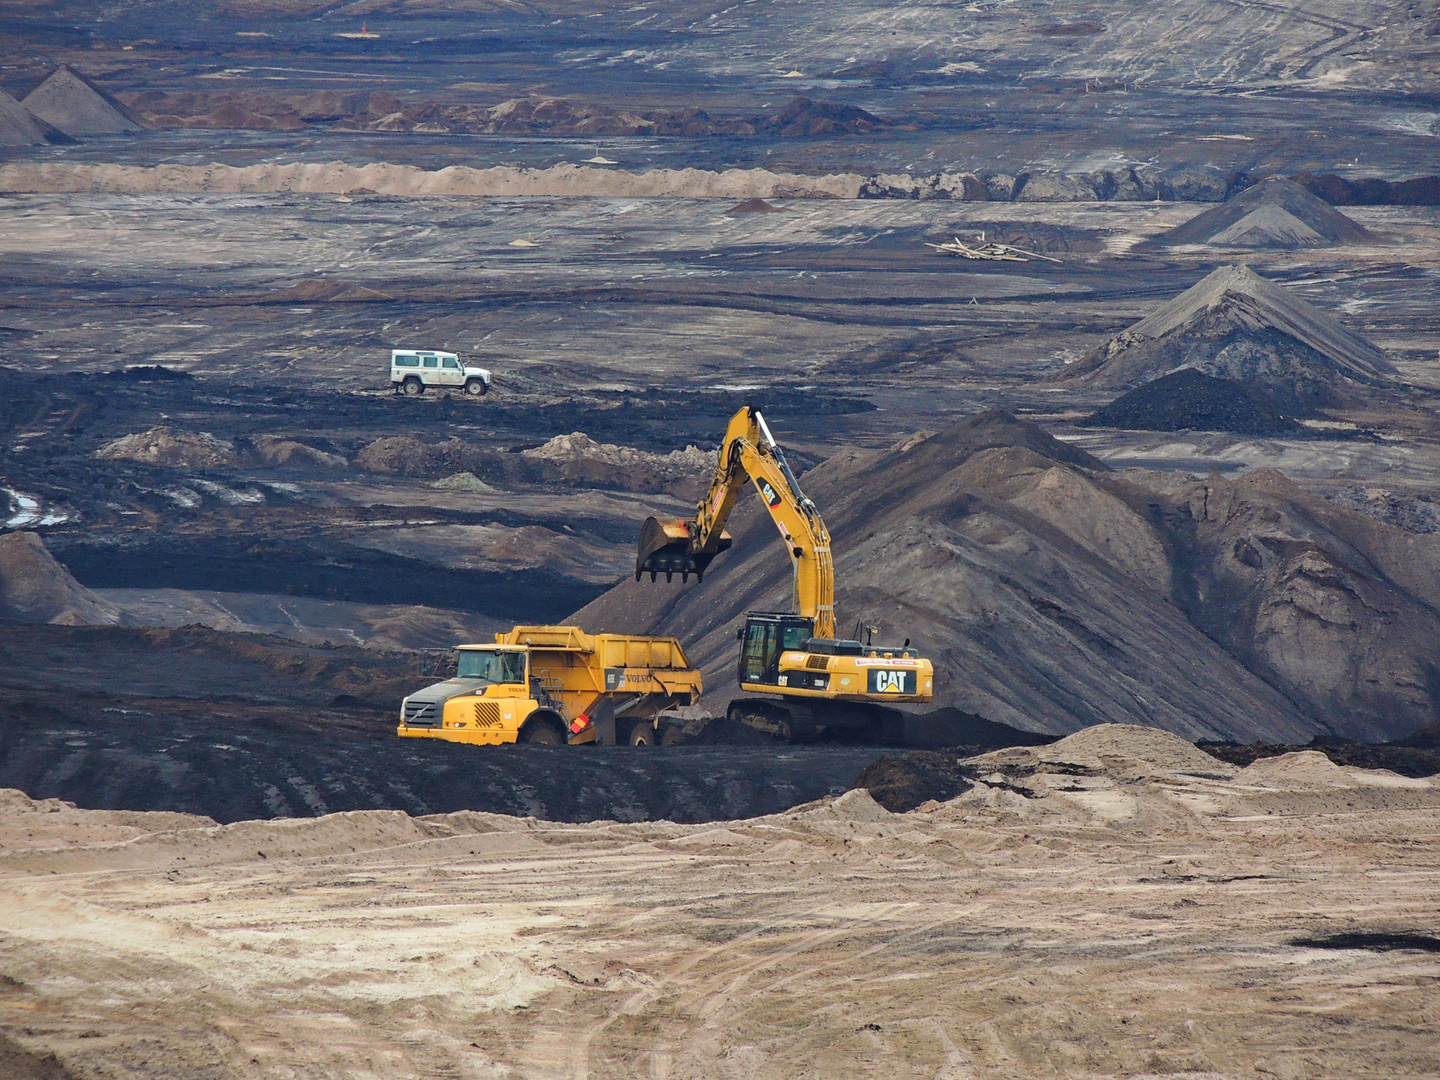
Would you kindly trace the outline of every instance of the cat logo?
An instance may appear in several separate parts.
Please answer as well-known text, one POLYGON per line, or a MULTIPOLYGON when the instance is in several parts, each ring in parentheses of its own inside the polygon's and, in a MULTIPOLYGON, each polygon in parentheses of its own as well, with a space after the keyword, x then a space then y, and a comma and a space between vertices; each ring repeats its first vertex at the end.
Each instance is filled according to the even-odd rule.
POLYGON ((782 498, 769 482, 762 479, 759 484, 759 491, 769 507, 773 508, 778 506, 782 503, 782 498))
POLYGON ((868 689, 869 693, 902 696, 907 696, 916 694, 916 671, 873 669, 869 673, 869 684, 868 689))

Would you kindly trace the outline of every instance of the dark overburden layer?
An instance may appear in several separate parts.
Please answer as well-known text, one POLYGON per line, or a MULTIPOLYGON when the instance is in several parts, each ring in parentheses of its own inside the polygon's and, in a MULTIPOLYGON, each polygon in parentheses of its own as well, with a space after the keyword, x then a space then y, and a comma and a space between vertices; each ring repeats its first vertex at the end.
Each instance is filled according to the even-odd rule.
POLYGON ((1302 745, 1284 745, 1268 743, 1199 742, 1199 747, 1217 758, 1242 767, 1262 759, 1305 750, 1320 751, 1337 765, 1369 769, 1385 769, 1408 777, 1426 777, 1440 774, 1440 751, 1433 747, 1407 745, 1407 740, 1376 744, 1368 744, 1332 738, 1318 738, 1310 743, 1302 745))
POLYGON ((472 747, 395 735, 400 696, 434 679, 419 674, 415 657, 354 648, 314 648, 272 638, 191 628, 175 631, 40 627, 0 629, 0 721, 10 733, 0 746, 0 788, 18 788, 35 798, 60 797, 85 808, 180 811, 205 815, 223 822, 366 809, 399 809, 416 815, 470 809, 567 821, 603 819, 701 821, 730 819, 774 812, 844 790, 879 751, 856 747, 785 747, 768 740, 748 745, 694 745, 660 749, 472 747))

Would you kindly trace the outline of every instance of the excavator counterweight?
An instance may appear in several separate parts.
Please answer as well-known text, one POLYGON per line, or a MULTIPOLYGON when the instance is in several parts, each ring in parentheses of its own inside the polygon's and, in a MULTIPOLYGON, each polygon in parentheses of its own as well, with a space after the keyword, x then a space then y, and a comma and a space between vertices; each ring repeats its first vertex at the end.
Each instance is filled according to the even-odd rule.
POLYGON ((815 504, 806 496, 760 412, 747 406, 732 417, 719 453, 718 467, 693 519, 646 519, 641 529, 634 576, 702 578, 714 557, 733 546, 725 525, 744 484, 751 482, 781 536, 793 566, 792 613, 748 612, 736 636, 742 641, 738 678, 743 689, 781 699, 739 699, 731 703, 729 715, 782 735, 801 738, 834 727, 879 729, 885 713, 878 703, 931 701, 933 694, 933 666, 906 642, 900 646, 880 646, 836 638, 833 566, 829 534, 815 504))

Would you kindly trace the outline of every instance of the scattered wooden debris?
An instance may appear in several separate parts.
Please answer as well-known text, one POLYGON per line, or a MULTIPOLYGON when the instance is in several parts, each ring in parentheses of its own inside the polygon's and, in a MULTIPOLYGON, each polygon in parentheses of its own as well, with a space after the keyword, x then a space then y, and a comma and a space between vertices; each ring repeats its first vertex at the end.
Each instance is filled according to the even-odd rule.
POLYGON ((926 243, 926 246, 941 252, 973 260, 1028 262, 1033 258, 1062 264, 1063 260, 1047 255, 1018 248, 1002 243, 984 241, 983 232, 977 246, 968 245, 955 236, 951 241, 939 244, 926 243))

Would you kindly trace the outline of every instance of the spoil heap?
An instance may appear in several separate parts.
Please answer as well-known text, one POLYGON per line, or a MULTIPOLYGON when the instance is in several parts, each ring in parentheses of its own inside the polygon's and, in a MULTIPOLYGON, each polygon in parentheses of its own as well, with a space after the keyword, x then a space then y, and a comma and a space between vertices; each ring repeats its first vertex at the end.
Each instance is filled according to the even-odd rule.
POLYGON ((119 609, 83 586, 51 555, 38 535, 26 531, 0 535, 0 622, 37 623, 78 626, 83 625, 109 626, 118 624, 121 618, 119 609))
POLYGON ((1240 264, 1219 268, 1188 290, 1104 344, 1058 376, 1062 379, 1077 379, 1095 386, 1128 389, 1190 367, 1215 378, 1265 382, 1287 387, 1301 399, 1317 399, 1345 383, 1378 384, 1394 372, 1382 351, 1337 322, 1334 318, 1240 264))
POLYGON ((1330 246, 1369 240, 1372 234, 1298 184, 1284 178, 1273 178, 1247 189, 1221 205, 1206 211, 1157 238, 1155 243, 1160 246, 1194 245, 1201 244, 1222 247, 1262 249, 1289 249, 1330 246))
POLYGON ((23 107, 33 115, 66 135, 73 137, 133 133, 145 128, 125 106, 68 67, 63 65, 22 100, 23 107))
POLYGON ((0 89, 0 146, 33 146, 45 144, 48 140, 45 126, 33 116, 18 102, 0 89))
POLYGON ((661 490, 691 493, 715 470, 716 454, 691 446, 662 455, 595 441, 581 431, 554 437, 542 446, 522 452, 521 457, 539 468, 543 478, 643 490, 661 490))
POLYGON ((753 198, 738 204, 726 212, 730 215, 735 216, 753 213, 771 213, 784 212, 778 207, 774 206, 760 198, 753 198))
MULTIPOLYGON (((1062 734, 1104 721, 1160 726, 1194 741, 1208 731, 1249 732, 1237 740, 1304 743, 1317 733, 1372 739, 1409 733, 1432 716, 1425 671, 1440 628, 1440 538, 1402 532, 1309 496, 1275 473, 1255 473, 1236 482, 1133 470, 1122 473, 1004 413, 985 413, 930 438, 908 440, 887 451, 845 452, 805 474, 804 488, 822 509, 834 541, 839 627, 848 635, 856 619, 883 627, 882 638, 908 633, 936 665, 935 703, 1024 729, 1062 734)), ((767 516, 747 500, 730 520, 735 547, 718 559, 702 583, 624 582, 571 617, 582 625, 620 632, 678 634, 707 678, 707 706, 721 711, 734 695, 735 629, 746 610, 787 610, 791 601, 791 573, 767 516)))
POLYGON ((95 452, 94 456, 100 460, 133 461, 145 464, 188 469, 209 469, 233 464, 237 461, 233 444, 205 432, 195 433, 178 430, 163 425, 113 440, 95 452))

